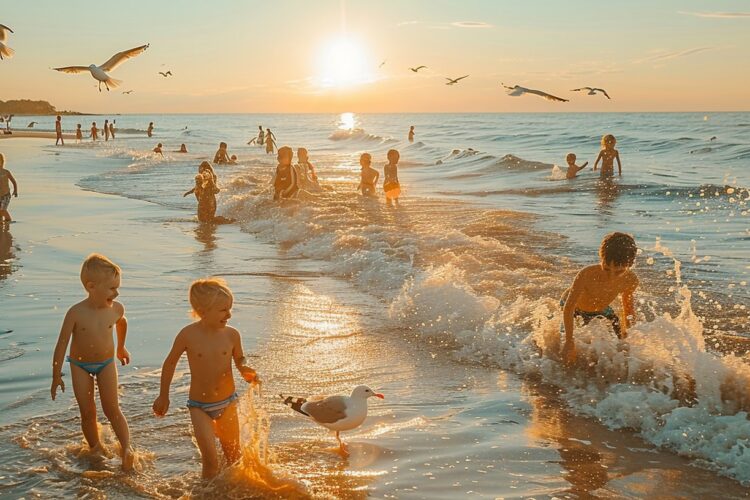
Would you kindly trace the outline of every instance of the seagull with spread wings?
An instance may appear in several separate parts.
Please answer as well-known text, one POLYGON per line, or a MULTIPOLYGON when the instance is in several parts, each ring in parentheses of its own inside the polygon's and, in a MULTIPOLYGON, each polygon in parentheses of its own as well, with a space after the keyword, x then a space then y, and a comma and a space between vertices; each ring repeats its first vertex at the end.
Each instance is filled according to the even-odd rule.
POLYGON ((570 90, 573 91, 588 91, 586 95, 596 95, 597 92, 601 93, 610 100, 611 98, 606 91, 606 90, 599 88, 594 88, 590 87, 586 87, 579 88, 570 90))
POLYGON ((420 66, 413 68, 409 68, 411 71, 416 73, 421 69, 426 69, 427 67, 428 66, 421 65, 420 66))
POLYGON ((454 79, 446 77, 446 80, 448 80, 448 82, 446 82, 446 85, 453 85, 457 83, 461 80, 466 78, 470 75, 465 75, 454 79))
POLYGON ((151 44, 147 44, 135 48, 120 52, 111 57, 110 59, 100 66, 92 64, 88 66, 70 66, 66 67, 52 68, 57 71, 74 74, 89 71, 93 78, 99 82, 98 88, 101 93, 101 84, 104 83, 108 91, 112 88, 118 87, 122 82, 112 78, 106 73, 114 70, 127 60, 137 56, 144 52, 151 44))
POLYGON ((3 60, 5 58, 11 58, 15 51, 3 43, 8 39, 8 33, 14 33, 12 29, 0 23, 0 60, 3 60))
POLYGON ((568 102, 568 100, 547 93, 539 90, 532 89, 526 88, 516 85, 512 87, 504 85, 504 83, 500 84, 507 89, 508 89, 507 94, 514 97, 519 96, 526 94, 532 94, 540 96, 548 100, 553 101, 564 102, 568 102))
POLYGON ((158 72, 160 75, 166 78, 166 77, 173 76, 171 72, 171 70, 169 70, 165 72, 158 72))

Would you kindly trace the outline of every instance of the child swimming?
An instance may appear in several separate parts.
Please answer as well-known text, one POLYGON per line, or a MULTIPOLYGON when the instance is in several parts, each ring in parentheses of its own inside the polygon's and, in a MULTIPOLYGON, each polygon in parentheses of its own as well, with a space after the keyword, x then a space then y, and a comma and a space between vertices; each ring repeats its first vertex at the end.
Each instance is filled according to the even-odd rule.
POLYGON ((574 153, 568 153, 566 156, 566 160, 568 167, 566 173, 566 179, 572 179, 576 177, 578 172, 583 169, 588 165, 588 162, 584 162, 584 164, 578 167, 575 162, 577 157, 574 153))
POLYGON ((232 315, 233 294, 222 279, 211 278, 195 280, 190 287, 189 298, 196 321, 185 327, 178 334, 171 349, 162 366, 160 392, 153 404, 153 411, 158 416, 165 416, 170 404, 169 389, 177 364, 183 353, 187 353, 190 372, 190 386, 188 404, 195 440, 201 453, 203 478, 213 478, 219 473, 219 459, 215 443, 217 437, 228 464, 234 463, 241 457, 240 436, 236 401, 238 397, 232 373, 232 360, 243 378, 249 383, 260 383, 254 370, 249 366, 244 354, 240 334, 236 329, 226 324, 232 315))

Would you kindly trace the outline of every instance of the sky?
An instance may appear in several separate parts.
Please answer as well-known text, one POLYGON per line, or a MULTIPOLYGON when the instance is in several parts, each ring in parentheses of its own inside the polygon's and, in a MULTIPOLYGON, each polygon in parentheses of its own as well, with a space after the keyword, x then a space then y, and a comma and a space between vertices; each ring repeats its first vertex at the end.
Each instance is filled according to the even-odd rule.
POLYGON ((0 22, 15 31, 5 43, 16 51, 15 57, 0 62, 0 99, 44 99, 60 109, 97 113, 176 113, 441 112, 750 111, 750 0, 513 1, 499 0, 276 0, 272 1, 238 0, 130 0, 123 2, 68 0, 3 0, 0 22), (103 64, 112 54, 150 42, 149 50, 112 71, 112 77, 123 81, 121 88, 100 92, 90 74, 71 75, 50 70, 57 66, 103 64), (571 102, 551 102, 532 95, 512 97, 503 92, 502 83, 547 91, 571 102), (581 86, 604 87, 613 99, 570 91, 581 86), (445 85, 447 77, 469 76, 454 86, 445 85), (157 72, 169 70, 175 75, 166 79, 157 72), (428 66, 415 74, 409 68, 421 65, 428 66))

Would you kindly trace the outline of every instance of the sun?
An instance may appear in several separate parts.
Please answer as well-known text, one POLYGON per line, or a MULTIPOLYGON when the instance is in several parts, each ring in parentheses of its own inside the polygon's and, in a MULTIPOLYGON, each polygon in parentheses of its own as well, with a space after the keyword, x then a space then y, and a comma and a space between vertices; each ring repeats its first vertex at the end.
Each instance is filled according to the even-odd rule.
POLYGON ((354 40, 345 37, 341 37, 330 41, 324 45, 320 54, 319 64, 320 72, 319 76, 321 87, 349 87, 372 81, 371 64, 361 45, 354 40))

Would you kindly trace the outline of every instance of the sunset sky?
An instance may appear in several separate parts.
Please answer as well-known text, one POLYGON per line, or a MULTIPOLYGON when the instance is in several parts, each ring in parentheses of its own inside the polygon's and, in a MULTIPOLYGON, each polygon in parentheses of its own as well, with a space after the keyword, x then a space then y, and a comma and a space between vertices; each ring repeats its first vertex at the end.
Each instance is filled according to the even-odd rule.
POLYGON ((6 43, 16 51, 14 58, 0 62, 0 100, 27 98, 48 100, 58 108, 100 113, 342 112, 449 112, 750 110, 750 59, 750 1, 604 1, 394 0, 160 1, 94 2, 88 1, 4 0, 0 21, 15 31, 6 43), (120 89, 99 93, 90 74, 70 75, 49 70, 56 66, 103 64, 113 53, 150 42, 149 50, 115 70, 111 76, 124 82, 120 89), (549 102, 534 96, 508 97, 499 82, 539 89, 572 100, 567 103, 549 102), (572 88, 587 86, 605 87, 613 99, 570 92, 572 88), (445 86, 445 78, 466 75, 471 76, 454 86, 445 86), (416 74, 407 69, 420 64, 429 67, 416 74), (174 78, 162 78, 158 71, 172 70, 174 78))

